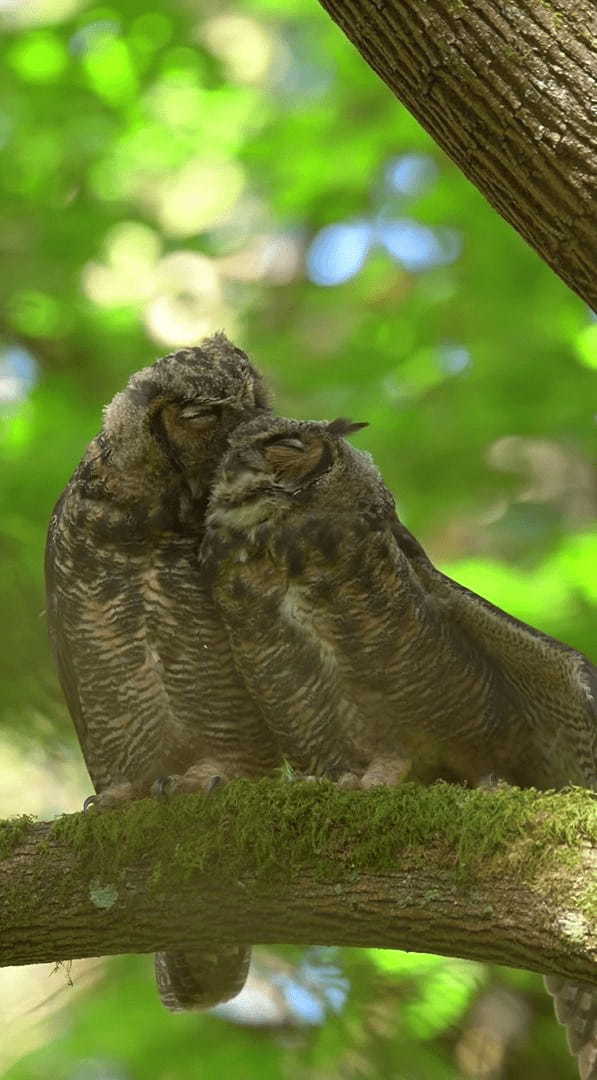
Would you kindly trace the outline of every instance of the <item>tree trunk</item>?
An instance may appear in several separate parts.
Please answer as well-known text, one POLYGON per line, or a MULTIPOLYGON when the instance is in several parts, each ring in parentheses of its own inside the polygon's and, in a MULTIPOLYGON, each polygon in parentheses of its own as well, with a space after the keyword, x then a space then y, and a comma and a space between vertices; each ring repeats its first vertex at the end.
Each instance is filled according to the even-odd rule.
POLYGON ((0 964, 9 965, 228 942, 377 946, 438 953, 512 965, 597 984, 597 931, 594 918, 597 823, 597 802, 591 792, 540 793, 509 788, 494 792, 472 791, 444 784, 425 789, 412 784, 366 792, 339 791, 329 783, 236 782, 209 797, 180 796, 165 804, 145 799, 119 810, 66 816, 55 823, 32 824, 25 819, 0 827, 0 964))
POLYGON ((574 291, 597 310, 597 170, 595 165, 597 8, 592 0, 321 0, 322 4, 377 73, 504 218, 512 224, 574 291))

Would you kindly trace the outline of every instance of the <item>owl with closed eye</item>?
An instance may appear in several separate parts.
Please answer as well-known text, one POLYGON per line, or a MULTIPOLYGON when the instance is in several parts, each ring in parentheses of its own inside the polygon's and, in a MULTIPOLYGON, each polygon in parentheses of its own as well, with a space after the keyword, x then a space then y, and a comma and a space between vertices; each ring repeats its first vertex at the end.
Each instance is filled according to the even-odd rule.
MULTIPOLYGON (((520 786, 559 788, 572 784, 597 789, 597 671, 578 651, 507 614, 437 571, 419 544, 396 516, 394 502, 371 458, 352 447, 343 437, 360 427, 344 420, 309 424, 265 415, 236 428, 213 485, 202 552, 203 569, 228 632, 235 661, 287 759, 296 769, 325 775, 356 787, 398 783, 407 776, 428 782, 439 777, 475 785, 491 773, 520 786)), ((553 978, 546 980, 578 1061, 582 1080, 597 1079, 597 996, 594 990, 553 978)))
MULTIPOLYGON (((236 425, 269 410, 269 399, 261 377, 244 353, 219 333, 196 348, 182 349, 135 373, 106 408, 101 432, 92 442, 54 509, 49 527, 46 556, 47 602, 50 636, 61 683, 96 793, 97 807, 110 808, 127 799, 149 795, 155 785, 173 791, 208 790, 216 777, 260 776, 274 768, 279 752, 235 669, 226 630, 199 573, 198 556, 210 483, 236 425)), ((158 954, 155 965, 162 999, 171 1008, 205 1007, 239 992, 246 974, 249 953, 243 946, 215 946, 212 951, 158 954)))
POLYGON ((207 530, 201 553, 206 574, 214 574, 214 598, 228 629, 236 664, 292 766, 336 778, 348 773, 364 785, 396 782, 414 770, 415 775, 455 774, 470 781, 492 771, 486 736, 477 730, 479 714, 486 716, 490 729, 497 704, 498 678, 455 627, 447 625, 396 538, 394 502, 370 456, 360 453, 342 438, 360 426, 341 420, 330 423, 302 423, 267 416, 236 430, 215 481, 207 513, 207 530), (467 738, 467 724, 476 730, 467 738))

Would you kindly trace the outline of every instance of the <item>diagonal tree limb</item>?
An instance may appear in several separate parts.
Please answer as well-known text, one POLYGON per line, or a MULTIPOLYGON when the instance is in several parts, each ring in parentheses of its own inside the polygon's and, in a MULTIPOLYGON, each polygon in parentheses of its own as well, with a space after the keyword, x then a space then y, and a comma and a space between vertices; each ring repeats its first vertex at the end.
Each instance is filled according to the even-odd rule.
POLYGON ((597 167, 594 148, 597 131, 597 10, 592 0, 350 0, 321 0, 322 4, 376 72, 503 217, 511 223, 573 290, 597 310, 597 167))

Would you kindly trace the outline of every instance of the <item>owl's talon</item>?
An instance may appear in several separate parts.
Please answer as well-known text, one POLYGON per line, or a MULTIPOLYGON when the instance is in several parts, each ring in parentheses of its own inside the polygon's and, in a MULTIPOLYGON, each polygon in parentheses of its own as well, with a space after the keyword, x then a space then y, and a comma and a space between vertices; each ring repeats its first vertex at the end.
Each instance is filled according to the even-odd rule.
POLYGON ((151 796, 159 800, 166 800, 175 794, 189 793, 199 791, 209 795, 223 784, 225 780, 223 776, 213 773, 205 779, 194 777, 188 774, 180 775, 165 775, 157 778, 152 785, 150 791, 151 796))
POLYGON ((336 785, 340 788, 347 790, 357 790, 362 788, 362 783, 360 778, 356 774, 349 772, 345 772, 340 776, 336 782, 336 785))
POLYGON ((150 791, 151 796, 158 799, 167 799, 175 787, 175 782, 171 776, 165 775, 157 778, 152 785, 150 791))

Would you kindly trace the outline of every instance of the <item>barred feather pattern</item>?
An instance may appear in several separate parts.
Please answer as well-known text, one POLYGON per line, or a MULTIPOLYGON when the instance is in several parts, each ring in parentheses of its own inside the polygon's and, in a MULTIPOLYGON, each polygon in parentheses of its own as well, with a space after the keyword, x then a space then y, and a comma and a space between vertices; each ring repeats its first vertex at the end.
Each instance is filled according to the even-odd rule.
MULTIPOLYGON (((151 795, 153 782, 167 780, 168 791, 209 790, 212 777, 260 776, 271 771, 280 758, 271 736, 235 669, 226 630, 199 573, 197 556, 203 530, 207 490, 230 433, 239 422, 268 408, 260 378, 244 354, 219 334, 196 349, 182 350, 133 375, 126 389, 107 407, 102 432, 92 443, 57 505, 51 519, 46 552, 47 608, 51 641, 63 689, 102 810, 125 799, 151 795)), ((216 946, 212 949, 160 954, 157 961, 158 987, 168 1008, 203 1008, 238 992, 245 979, 249 955, 246 947, 216 946)))
MULTIPOLYGON (((401 523, 396 523, 396 532, 404 546, 410 550, 412 564, 425 589, 436 598, 448 618, 476 641, 478 645, 503 674, 509 692, 506 701, 510 703, 512 723, 518 733, 516 759, 512 764, 511 780, 521 786, 559 788, 573 783, 597 791, 597 670, 587 657, 563 643, 516 619, 438 571, 401 523), (525 730, 531 735, 526 741, 520 736, 525 730)), ((556 1017, 566 1030, 570 1050, 577 1058, 580 1080, 597 1080, 597 992, 594 987, 577 985, 557 976, 546 976, 544 982, 554 1001, 556 1017)))
POLYGON ((235 997, 243 988, 248 974, 251 953, 249 948, 235 945, 227 946, 222 945, 212 951, 198 950, 175 951, 155 954, 155 972, 158 991, 163 1004, 171 1011, 192 1011, 206 1009, 235 997))
POLYGON ((566 1027, 569 1046, 572 1053, 577 1055, 580 1080, 597 1080, 597 995, 594 987, 584 986, 570 983, 563 979, 553 976, 546 976, 544 980, 547 989, 554 998, 554 1004, 557 1020, 566 1027))
MULTIPOLYGON (((439 777, 476 784, 491 773, 518 785, 549 789, 574 784, 597 789, 597 670, 583 654, 516 619, 437 571, 419 544, 396 516, 392 499, 368 456, 358 453, 341 438, 344 423, 311 424, 268 417, 238 427, 216 477, 207 514, 207 530, 202 549, 202 563, 229 635, 235 659, 291 765, 366 785, 396 783, 408 775, 428 782, 439 777)), ((550 978, 558 1018, 566 1025, 572 1053, 577 1053, 582 1080, 597 1080, 596 991, 550 978)))

